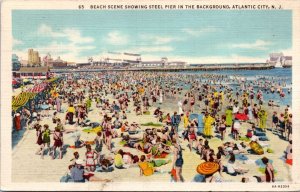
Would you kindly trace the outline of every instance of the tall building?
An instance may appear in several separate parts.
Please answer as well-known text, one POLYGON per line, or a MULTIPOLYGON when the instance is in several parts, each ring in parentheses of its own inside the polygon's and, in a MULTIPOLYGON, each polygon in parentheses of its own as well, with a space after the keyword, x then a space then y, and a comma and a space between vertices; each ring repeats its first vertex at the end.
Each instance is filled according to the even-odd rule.
POLYGON ((28 65, 32 65, 33 63, 33 49, 28 49, 28 65))
POLYGON ((33 64, 35 65, 39 64, 39 53, 37 51, 33 51, 33 64))
POLYGON ((40 65, 40 61, 39 52, 37 51, 32 50, 34 49, 28 49, 28 65, 32 65, 35 66, 40 65))

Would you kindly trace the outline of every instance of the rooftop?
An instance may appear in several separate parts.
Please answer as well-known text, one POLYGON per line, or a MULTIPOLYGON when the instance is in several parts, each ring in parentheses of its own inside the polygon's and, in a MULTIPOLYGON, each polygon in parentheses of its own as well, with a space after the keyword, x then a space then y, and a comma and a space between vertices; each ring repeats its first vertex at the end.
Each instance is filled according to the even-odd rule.
POLYGON ((48 72, 49 68, 47 66, 44 66, 40 67, 21 67, 19 71, 16 72, 21 73, 34 73, 32 72, 37 73, 44 73, 48 72))

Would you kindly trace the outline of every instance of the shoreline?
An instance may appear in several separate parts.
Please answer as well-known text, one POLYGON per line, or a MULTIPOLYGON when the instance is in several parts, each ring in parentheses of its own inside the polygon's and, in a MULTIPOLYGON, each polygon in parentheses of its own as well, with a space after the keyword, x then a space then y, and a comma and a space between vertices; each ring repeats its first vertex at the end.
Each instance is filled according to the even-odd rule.
POLYGON ((198 67, 170 68, 91 68, 82 68, 78 69, 72 68, 67 69, 61 68, 62 69, 56 68, 51 68, 50 71, 53 72, 57 73, 74 72, 93 72, 112 71, 139 71, 144 72, 142 71, 153 72, 171 72, 190 71, 212 71, 231 70, 267 70, 276 68, 273 66, 263 66, 257 67, 253 66, 245 67, 216 67, 212 66, 214 67, 198 67))

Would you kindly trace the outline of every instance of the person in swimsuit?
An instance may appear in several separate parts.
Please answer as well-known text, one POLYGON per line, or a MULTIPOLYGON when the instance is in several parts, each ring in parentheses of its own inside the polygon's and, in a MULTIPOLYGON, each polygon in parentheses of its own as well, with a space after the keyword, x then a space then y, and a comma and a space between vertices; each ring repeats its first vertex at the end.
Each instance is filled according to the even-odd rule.
POLYGON ((97 152, 91 149, 91 145, 86 145, 86 148, 87 150, 85 154, 86 158, 86 167, 88 171, 94 172, 96 167, 95 160, 97 158, 94 158, 95 154, 98 155, 97 152))
POLYGON ((182 167, 184 162, 183 159, 182 154, 182 150, 181 146, 176 142, 178 141, 174 139, 173 141, 174 145, 174 155, 173 166, 172 166, 176 171, 176 176, 175 180, 176 182, 179 181, 184 182, 184 180, 182 174, 182 167))
POLYGON ((53 134, 54 143, 53 148, 52 159, 55 159, 56 148, 59 148, 60 149, 59 158, 62 159, 63 142, 63 135, 59 128, 57 127, 55 127, 55 130, 53 134))
POLYGON ((35 126, 37 138, 37 142, 36 142, 39 146, 39 147, 36 153, 37 155, 41 154, 41 153, 43 149, 43 144, 42 133, 42 129, 41 131, 42 126, 38 124, 35 125, 35 126))
POLYGON ((190 111, 193 112, 194 110, 195 99, 196 98, 192 97, 190 99, 190 111))
POLYGON ((284 118, 284 114, 282 113, 281 113, 278 119, 279 126, 281 134, 282 139, 284 136, 286 124, 286 122, 284 118))
POLYGON ((223 115, 220 122, 219 129, 219 130, 221 134, 221 140, 224 140, 226 129, 226 117, 227 116, 223 115))
POLYGON ((31 117, 32 116, 30 110, 24 107, 22 110, 22 115, 24 120, 25 118, 25 123, 27 130, 29 127, 29 125, 31 117))
POLYGON ((146 141, 143 146, 143 152, 147 154, 151 152, 152 146, 151 142, 149 138, 146 138, 146 141))
POLYGON ((81 125, 83 122, 85 116, 84 109, 82 106, 79 106, 78 113, 78 125, 81 125))
POLYGON ((286 125, 288 133, 286 140, 290 140, 290 139, 292 135, 292 114, 289 114, 288 117, 286 125))
POLYGON ((274 169, 271 163, 270 163, 268 158, 264 157, 261 159, 264 165, 266 166, 265 171, 265 176, 261 176, 261 177, 257 176, 253 176, 260 179, 259 180, 267 182, 273 182, 275 181, 274 176, 274 169))
POLYGON ((188 129, 188 138, 190 151, 192 151, 193 144, 194 143, 192 142, 197 140, 197 136, 196 135, 197 129, 196 129, 194 124, 192 123, 188 129))
POLYGON ((128 132, 130 135, 133 135, 138 133, 140 131, 136 130, 139 128, 140 130, 140 128, 137 123, 133 122, 130 126, 128 132))
POLYGON ((50 136, 51 132, 48 125, 46 123, 44 126, 44 131, 42 133, 43 147, 41 155, 42 160, 44 156, 45 147, 47 146, 48 150, 49 150, 49 154, 51 154, 50 141, 50 136))
POLYGON ((253 111, 253 116, 256 122, 255 121, 256 124, 254 125, 258 125, 258 111, 257 104, 254 104, 253 111))
POLYGON ((100 131, 96 133, 98 134, 97 135, 95 139, 94 140, 96 144, 95 151, 97 152, 98 156, 97 155, 98 162, 101 162, 101 154, 103 146, 104 141, 103 140, 102 132, 100 131))
POLYGON ((109 121, 106 125, 105 134, 105 142, 109 151, 111 151, 111 142, 113 134, 112 133, 111 124, 109 121))

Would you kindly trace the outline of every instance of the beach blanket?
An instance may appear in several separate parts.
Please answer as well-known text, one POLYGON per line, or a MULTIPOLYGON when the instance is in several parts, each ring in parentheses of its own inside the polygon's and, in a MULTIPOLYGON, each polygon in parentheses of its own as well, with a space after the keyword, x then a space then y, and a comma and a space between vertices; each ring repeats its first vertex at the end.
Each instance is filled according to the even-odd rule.
POLYGON ((100 127, 100 124, 96 122, 93 122, 89 124, 92 126, 90 127, 95 128, 100 127))
POLYGON ((240 137, 239 140, 249 142, 250 140, 250 138, 246 137, 240 137))
POLYGON ((148 126, 159 127, 164 126, 160 123, 157 123, 150 122, 146 123, 140 125, 142 126, 148 126))
POLYGON ((249 158, 243 154, 236 154, 235 157, 237 160, 244 161, 248 160, 249 158))
POLYGON ((243 162, 246 164, 255 164, 256 161, 253 159, 249 159, 243 162))
POLYGON ((158 155, 154 156, 154 159, 165 158, 170 154, 164 152, 158 155))
POLYGON ((156 160, 152 160, 150 163, 151 166, 154 167, 160 167, 160 166, 168 164, 170 161, 167 161, 163 159, 154 159, 156 160))
MULTIPOLYGON (((262 161, 262 159, 260 158, 255 161, 255 162, 257 166, 265 168, 266 166, 262 161)), ((269 163, 271 163, 272 165, 273 161, 274 160, 269 159, 269 163)))
POLYGON ((144 111, 143 114, 146 115, 150 115, 151 114, 150 111, 144 111))
MULTIPOLYGON (((258 170, 260 173, 265 174, 265 167, 259 167, 258 170)), ((278 170, 274 169, 274 175, 277 175, 277 171, 278 170)))
POLYGON ((119 145, 121 146, 125 146, 127 143, 127 142, 123 140, 124 141, 120 141, 119 145))
POLYGON ((204 182, 205 184, 205 176, 200 174, 197 174, 193 179, 194 182, 204 182))
POLYGON ((99 125, 99 127, 91 128, 84 129, 81 131, 85 132, 90 133, 95 133, 95 134, 100 131, 101 133, 102 129, 99 125))
MULTIPOLYGON (((94 145, 95 143, 95 141, 85 141, 85 145, 89 145, 87 144, 91 145, 94 145)), ((82 147, 77 147, 74 145, 70 145, 69 148, 73 148, 73 149, 77 148, 81 148, 82 147)))
POLYGON ((270 148, 268 148, 267 151, 269 153, 275 153, 273 152, 275 151, 270 148))
POLYGON ((254 135, 259 136, 266 136, 266 133, 265 132, 261 132, 256 130, 254 131, 254 135))
POLYGON ((268 137, 266 136, 259 136, 259 140, 262 141, 269 141, 268 137))
MULTIPOLYGON (((166 158, 169 154, 165 152, 159 153, 155 155, 154 156, 153 155, 153 151, 157 150, 155 149, 153 150, 152 150, 150 154, 146 154, 147 158, 150 158, 153 156, 153 157, 155 159, 162 159, 166 158)), ((126 141, 122 141, 121 140, 120 145, 123 144, 123 146, 131 148, 125 144, 127 144, 127 143, 126 141)), ((143 150, 139 148, 139 151, 144 152, 143 150)))
POLYGON ((69 174, 67 174, 61 177, 60 182, 66 182, 64 183, 70 182, 74 182, 69 174))

